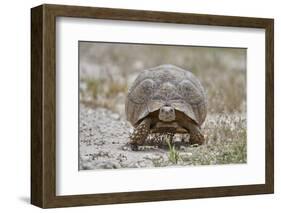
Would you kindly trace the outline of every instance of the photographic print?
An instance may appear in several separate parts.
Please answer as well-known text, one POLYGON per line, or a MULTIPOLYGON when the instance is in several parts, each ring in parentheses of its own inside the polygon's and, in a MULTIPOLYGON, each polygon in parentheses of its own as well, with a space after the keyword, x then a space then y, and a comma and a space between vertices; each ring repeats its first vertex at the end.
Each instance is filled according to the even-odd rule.
POLYGON ((216 47, 186 46, 146 44, 116 43, 81 41, 78 43, 79 53, 79 170, 164 167, 233 164, 242 164, 247 162, 246 77, 246 48, 216 47))
POLYGON ((31 204, 44 208, 158 201, 263 194, 274 193, 274 19, 260 18, 136 10, 44 4, 31 9, 31 204))

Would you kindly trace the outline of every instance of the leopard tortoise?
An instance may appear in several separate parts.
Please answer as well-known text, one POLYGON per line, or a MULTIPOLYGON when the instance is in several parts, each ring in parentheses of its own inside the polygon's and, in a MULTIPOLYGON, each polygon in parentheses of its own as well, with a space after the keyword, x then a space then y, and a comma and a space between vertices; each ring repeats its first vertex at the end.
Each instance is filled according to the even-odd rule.
POLYGON ((206 94, 200 82, 191 72, 173 65, 161 65, 159 66, 145 70, 138 75, 128 92, 125 105, 125 109, 127 120, 134 126, 134 131, 130 137, 130 144, 134 149, 143 144, 149 134, 155 132, 160 132, 187 133, 190 135, 189 144, 204 144, 204 137, 201 131, 201 126, 206 118, 207 108, 206 94))

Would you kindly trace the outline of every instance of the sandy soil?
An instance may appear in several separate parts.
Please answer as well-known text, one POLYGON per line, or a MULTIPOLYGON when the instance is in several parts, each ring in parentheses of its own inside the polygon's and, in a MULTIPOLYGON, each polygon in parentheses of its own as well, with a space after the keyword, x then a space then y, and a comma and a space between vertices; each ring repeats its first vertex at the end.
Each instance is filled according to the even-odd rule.
MULTIPOLYGON (((230 129, 232 128, 235 133, 246 128, 245 119, 236 116, 235 119, 231 119, 228 124, 226 118, 221 119, 210 116, 206 119, 207 126, 204 127, 204 133, 207 133, 205 145, 199 147, 185 146, 181 146, 177 149, 175 155, 179 156, 179 160, 175 162, 171 160, 170 151, 168 148, 144 147, 138 151, 132 151, 128 144, 130 132, 133 130, 130 124, 118 114, 104 108, 94 108, 96 109, 87 108, 82 105, 80 108, 80 148, 79 155, 80 165, 79 163, 80 170, 103 169, 134 168, 191 165, 205 165, 225 163, 244 163, 246 160, 246 150, 241 149, 240 144, 241 141, 235 142, 233 147, 232 141, 221 144, 216 132, 217 127, 216 125, 220 124, 230 129), (240 129, 237 129, 241 123, 243 124, 240 129), (212 132, 212 134, 208 134, 208 130, 212 132), (208 129, 209 126, 212 130, 208 129)), ((229 132, 227 137, 232 137, 229 132)), ((242 142, 242 148, 244 147, 244 142, 242 142)), ((221 131, 218 135, 223 135, 221 131)))

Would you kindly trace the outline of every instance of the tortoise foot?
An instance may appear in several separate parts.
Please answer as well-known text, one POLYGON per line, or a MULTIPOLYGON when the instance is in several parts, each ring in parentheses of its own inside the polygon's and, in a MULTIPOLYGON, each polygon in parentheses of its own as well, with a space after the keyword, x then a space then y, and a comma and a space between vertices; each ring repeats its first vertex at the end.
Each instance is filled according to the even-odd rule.
POLYGON ((191 135, 190 136, 190 144, 193 144, 191 145, 196 144, 201 145, 203 144, 205 140, 203 135, 200 133, 196 133, 191 135))
POLYGON ((133 145, 142 145, 145 141, 149 133, 151 119, 147 118, 145 119, 144 119, 134 131, 130 137, 130 143, 133 145))

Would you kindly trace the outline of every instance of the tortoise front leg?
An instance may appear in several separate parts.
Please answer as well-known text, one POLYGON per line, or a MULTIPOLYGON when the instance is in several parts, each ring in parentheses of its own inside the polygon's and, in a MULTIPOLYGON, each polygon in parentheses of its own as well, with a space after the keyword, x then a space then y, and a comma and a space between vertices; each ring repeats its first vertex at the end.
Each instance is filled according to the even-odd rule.
POLYGON ((143 144, 149 133, 150 129, 151 119, 149 118, 145 118, 138 126, 134 131, 130 137, 130 141, 131 147, 133 151, 137 151, 138 150, 138 146, 143 144))
POLYGON ((190 139, 189 140, 190 144, 195 144, 202 145, 205 141, 204 136, 201 131, 200 127, 199 127, 195 124, 189 122, 189 123, 185 125, 185 126, 188 131, 190 135, 190 139))

